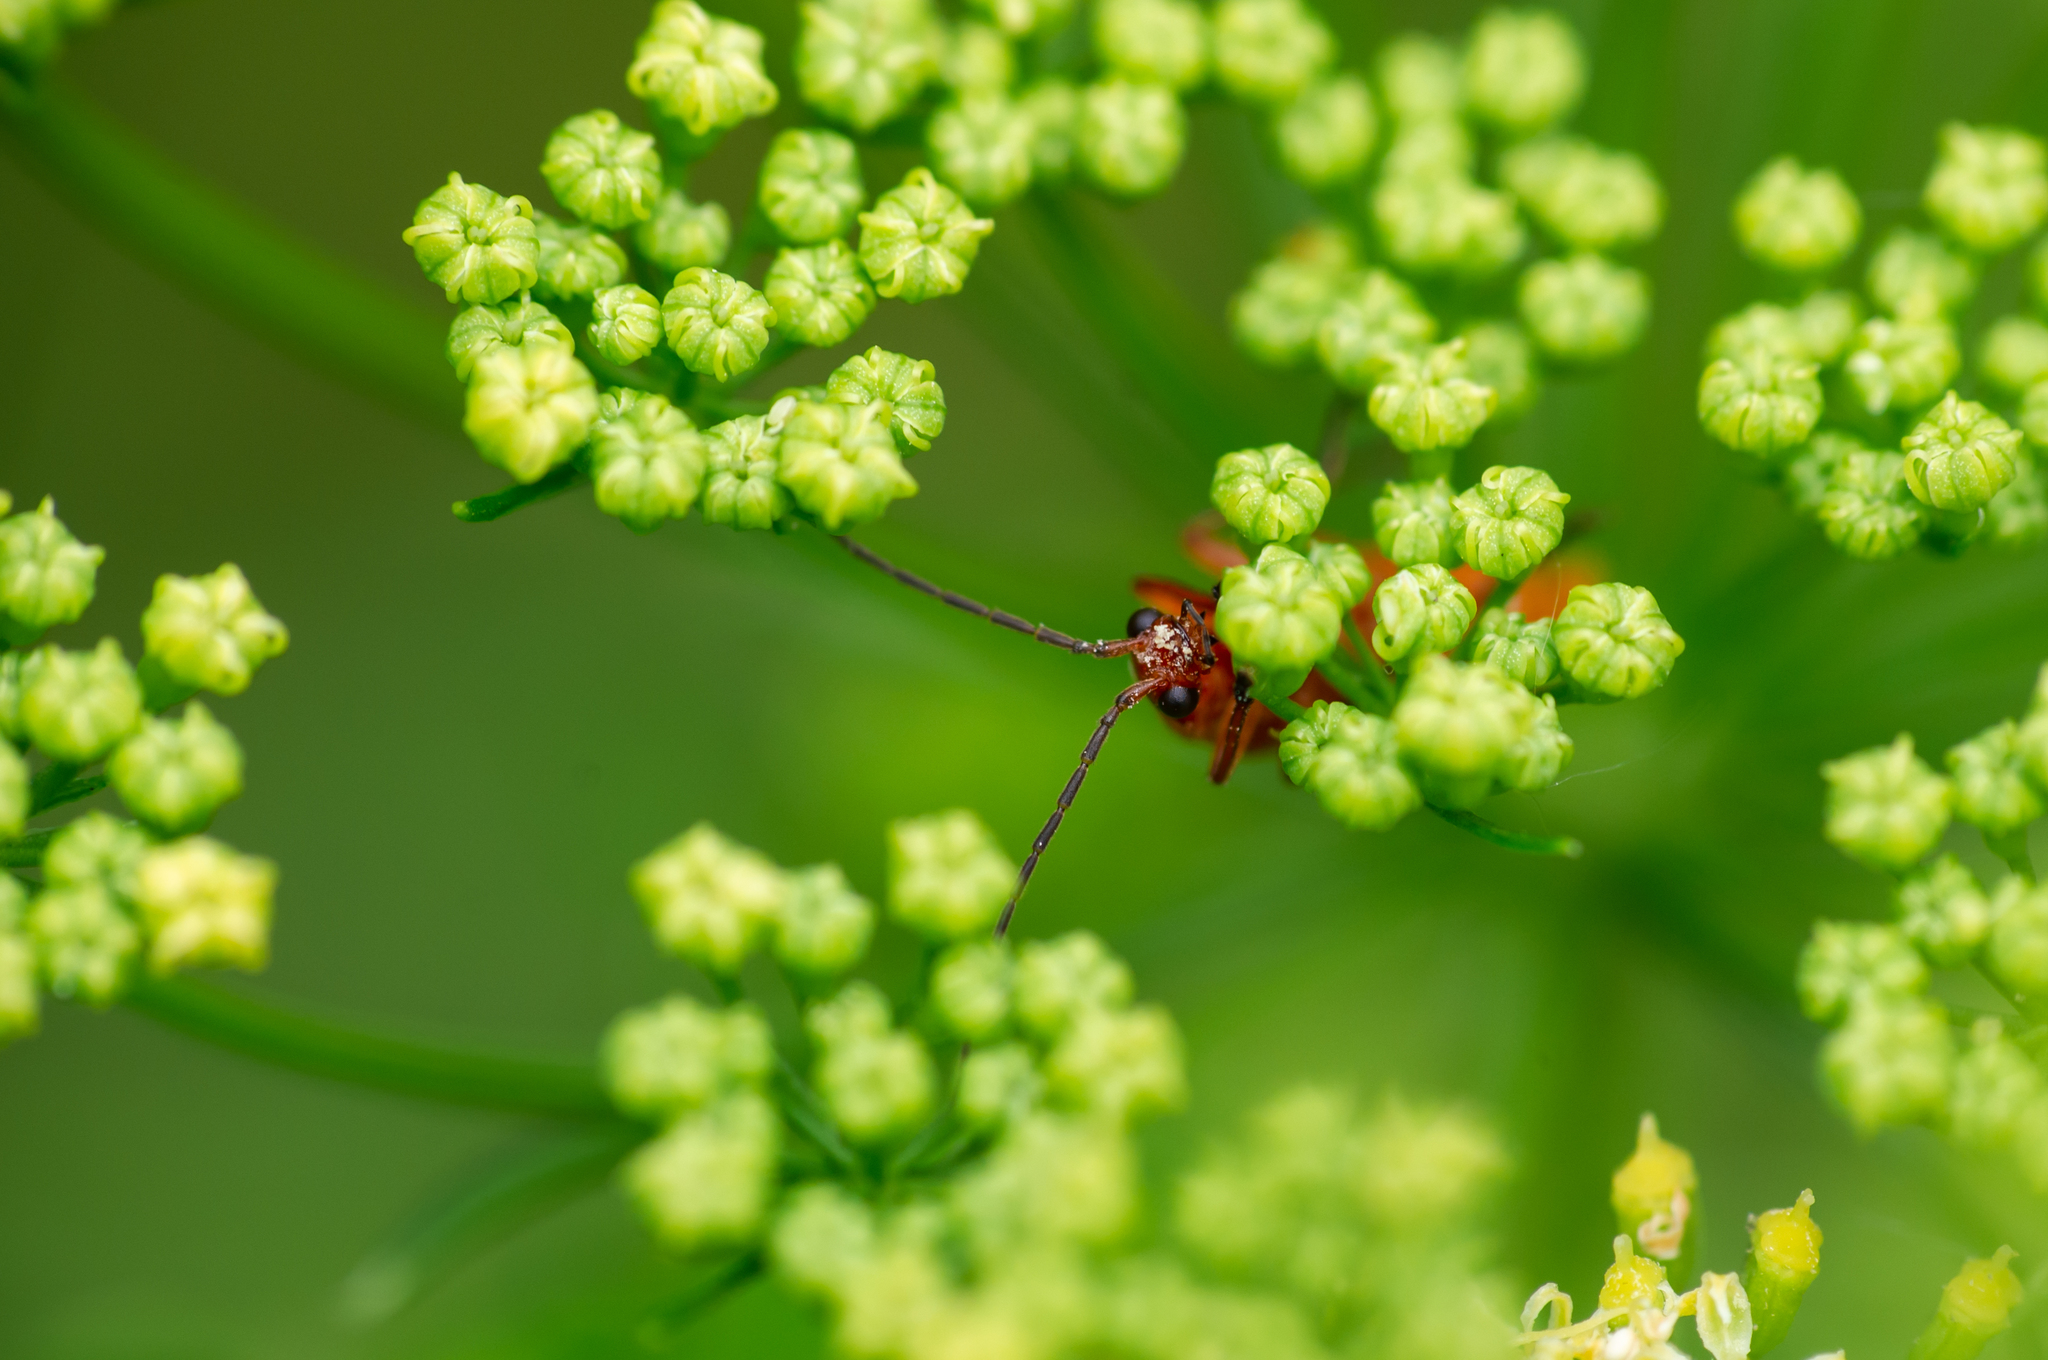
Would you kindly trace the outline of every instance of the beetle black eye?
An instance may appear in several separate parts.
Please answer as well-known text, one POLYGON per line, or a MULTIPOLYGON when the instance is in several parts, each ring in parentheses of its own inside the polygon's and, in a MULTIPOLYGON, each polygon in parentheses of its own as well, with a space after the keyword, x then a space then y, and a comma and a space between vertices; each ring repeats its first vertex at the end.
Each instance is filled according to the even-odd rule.
POLYGON ((1159 694, 1157 701, 1159 707, 1169 717, 1180 719, 1190 716, 1197 708, 1201 697, 1198 688, 1176 685, 1168 688, 1159 694))
POLYGON ((1161 611, 1147 606, 1134 612, 1127 621, 1127 637, 1136 637, 1153 627, 1162 616, 1161 611))

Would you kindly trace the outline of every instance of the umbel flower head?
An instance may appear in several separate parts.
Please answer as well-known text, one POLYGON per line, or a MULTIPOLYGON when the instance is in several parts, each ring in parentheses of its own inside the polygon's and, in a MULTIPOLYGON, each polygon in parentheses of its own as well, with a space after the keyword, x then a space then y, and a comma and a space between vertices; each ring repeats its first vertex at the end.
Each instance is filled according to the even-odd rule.
POLYGON ((756 1009, 743 1003, 717 1010, 686 997, 673 996, 654 1005, 622 1013, 610 1026, 601 1045, 605 1087, 621 1110, 642 1117, 671 1119, 706 1106, 736 1091, 761 1089, 773 1068, 774 1050, 771 1031, 756 1009))
POLYGON ((1316 351, 1323 367, 1337 383, 1353 392, 1369 395, 1398 355, 1433 340, 1437 325, 1406 284, 1385 271, 1372 269, 1357 276, 1335 296, 1316 332, 1316 351))
POLYGON ((538 279, 538 239, 530 202, 521 196, 505 198, 480 185, 469 184, 452 172, 446 185, 420 203, 413 224, 401 234, 430 280, 444 289, 448 301, 494 304, 535 285, 538 279))
POLYGON ((1305 453, 1285 443, 1228 454, 1218 461, 1211 483, 1210 499, 1233 529, 1254 543, 1286 542, 1306 537, 1318 526, 1330 495, 1330 483, 1322 467, 1305 453))
POLYGON ((672 953, 721 976, 735 972, 775 918, 788 890, 783 876, 773 863, 754 851, 730 842, 708 823, 700 823, 633 866, 629 881, 659 942, 672 953))
POLYGON ((466 399, 464 428, 483 455, 523 483, 533 482, 572 456, 583 443, 597 415, 597 392, 590 374, 568 349, 554 344, 497 348, 478 359, 466 399))
POLYGON ((1579 102, 1585 84, 1585 60, 1575 33, 1563 19, 1549 12, 1494 9, 1475 23, 1466 45, 1463 76, 1465 102, 1475 115, 1511 134, 1524 135, 1542 130, 1569 115, 1579 102))
POLYGON ((784 248, 769 267, 761 292, 775 312, 778 328, 807 345, 825 348, 845 340, 865 321, 875 305, 875 293, 850 246, 835 237, 818 246, 784 248))
POLYGON ((1350 182, 1362 172, 1376 140, 1377 125, 1368 88, 1357 75, 1345 74, 1316 82, 1275 114, 1273 125, 1274 137, 1284 170, 1295 180, 1311 188, 1324 188, 1350 182))
POLYGON ((705 432, 706 472, 703 487, 703 516, 708 523, 723 524, 737 529, 766 530, 781 526, 790 511, 789 494, 779 481, 780 423, 771 431, 764 416, 741 416, 714 426, 705 432))
POLYGON ((791 129, 778 133, 763 160, 760 173, 758 200, 764 213, 781 237, 794 244, 815 244, 845 235, 866 198, 856 146, 846 137, 824 129, 791 129))
POLYGON ((1447 480, 1439 478, 1432 481, 1408 483, 1387 482, 1373 504, 1375 542, 1383 555, 1400 567, 1427 563, 1454 567, 1461 559, 1457 545, 1456 514, 1447 480))
POLYGON ((777 316, 771 304, 743 280, 701 266, 681 273, 661 305, 669 343, 690 370, 724 382, 753 368, 766 350, 777 316))
POLYGON ((290 638, 284 624, 264 610, 239 567, 230 563, 203 577, 159 576, 141 622, 146 662, 178 685, 228 696, 242 693, 263 663, 285 651, 290 638))
POLYGON ((1611 250, 1638 244, 1654 236, 1663 223, 1663 192, 1649 166, 1637 156, 1605 150, 1582 138, 1554 135, 1531 140, 1508 150, 1501 159, 1501 179, 1525 203, 1544 229, 1568 246, 1586 250, 1611 250))
POLYGON ((661 0, 639 41, 625 80, 630 91, 699 137, 773 110, 779 95, 762 66, 763 35, 746 25, 711 16, 691 0, 661 0))
POLYGON ((566 120, 549 138, 540 169, 558 201, 583 221, 605 229, 623 228, 649 218, 662 192, 661 165, 653 136, 625 126, 610 110, 598 110, 566 120))
POLYGON ((1111 194, 1137 198, 1158 192, 1172 177, 1185 154, 1186 118, 1176 94, 1166 86, 1137 83, 1114 77, 1087 87, 1082 93, 1075 133, 1075 150, 1080 169, 1095 184, 1111 194))
POLYGON ((56 516, 53 501, 46 497, 36 509, 0 519, 0 639, 19 645, 31 641, 49 627, 79 619, 94 596, 97 566, 104 560, 104 549, 79 543, 56 516))
POLYGON ((914 168, 901 185, 882 194, 872 210, 860 214, 860 260, 881 295, 915 303, 960 291, 983 238, 995 229, 992 221, 976 217, 956 192, 939 183, 928 168, 914 168))
POLYGON ((1563 260, 1543 260, 1523 273, 1517 294, 1521 318, 1540 348, 1553 357, 1567 362, 1596 362, 1614 357, 1633 347, 1647 324, 1649 312, 1649 282, 1641 273, 1591 254, 1579 254, 1563 260))

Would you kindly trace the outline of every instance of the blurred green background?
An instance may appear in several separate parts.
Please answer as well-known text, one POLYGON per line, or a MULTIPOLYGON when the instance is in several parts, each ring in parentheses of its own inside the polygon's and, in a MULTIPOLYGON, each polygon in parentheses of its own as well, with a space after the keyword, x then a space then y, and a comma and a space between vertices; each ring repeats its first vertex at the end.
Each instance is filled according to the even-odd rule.
MULTIPOLYGON (((1147 1134, 1162 1176, 1254 1101, 1299 1076, 1469 1100, 1500 1120, 1521 1164, 1500 1215, 1501 1250, 1520 1282, 1591 1292, 1607 1250, 1606 1179, 1647 1108, 1700 1159, 1705 1266, 1735 1269, 1749 1213, 1815 1188, 1828 1256, 1786 1351, 1901 1352, 1961 1256, 2011 1241, 2035 1269, 2048 1259, 2048 1208, 2003 1163, 1966 1161, 1921 1132, 1857 1142, 1814 1088, 1815 1029, 1792 1006, 1789 967, 1813 917, 1881 915, 1884 887, 1820 842, 1818 763, 1910 728, 1932 752, 2018 709, 2048 645, 2048 554, 1862 565, 1839 558, 1696 428, 1691 403, 1704 329, 1763 288, 1731 246, 1726 207, 1744 176, 1779 150, 1842 168, 1882 225, 1912 208, 1942 120, 2006 121, 2048 132, 2048 7, 2035 0, 1587 0, 1563 4, 1596 54, 1584 131, 1652 158, 1669 189, 1669 226, 1645 259, 1658 291, 1650 342, 1614 372, 1554 385, 1535 418, 1468 457, 1540 463, 1607 521, 1597 541, 1620 578, 1652 587, 1691 646, 1670 687, 1643 703, 1569 714, 1579 756, 1560 787, 1492 809, 1502 821, 1582 835, 1582 862, 1518 859, 1422 817, 1383 837, 1346 834, 1261 761, 1220 791, 1201 778, 1206 756, 1143 712, 1118 731, 1021 915, 1027 935, 1088 924, 1133 958, 1143 992, 1172 1005, 1191 1042, 1194 1106, 1147 1134)), ((486 527, 457 523, 448 502, 499 485, 454 426, 405 419, 280 355, 132 262, 4 158, 0 160, 0 483, 28 500, 50 492, 80 536, 110 548, 99 603, 72 637, 133 628, 155 574, 239 562, 293 632, 292 652, 223 712, 248 749, 251 789, 218 830, 284 866, 274 964, 251 992, 430 1037, 581 1056, 612 1014, 684 979, 648 942, 622 880, 628 862, 701 816, 790 865, 835 858, 876 894, 888 817, 968 804, 1021 852, 1122 675, 1015 639, 883 583, 814 535, 745 538, 695 522, 637 539, 575 494, 486 527)), ((21 1357, 605 1355, 686 1273, 655 1254, 615 1193, 597 1191, 469 1263, 396 1319, 365 1328, 340 1317, 339 1282, 410 1211, 527 1130, 520 1122, 330 1086, 213 1052, 132 1016, 55 1008, 45 1033, 0 1055, 0 1356, 21 1357)), ((414 202, 452 170, 540 201, 539 146, 566 114, 629 102, 620 77, 647 8, 640 0, 362 0, 348 6, 193 0, 142 7, 74 43, 63 73, 167 153, 442 316, 397 238, 414 202)), ((1133 573, 1184 571, 1173 538, 1237 430, 1179 439, 1047 287, 1023 232, 997 230, 963 298, 881 311, 859 339, 936 358, 952 411, 944 439, 914 465, 924 491, 865 536, 880 550, 962 589, 1079 633, 1115 633, 1133 573)), ((1159 261, 1212 332, 1253 259, 1309 206, 1271 177, 1241 112, 1198 108, 1189 166, 1161 200, 1100 217, 1159 261)), ((686 1354, 803 1354, 817 1342, 802 1312, 757 1286, 682 1340, 686 1354)), ((1328 4, 1352 63, 1396 29, 1461 30, 1477 4, 1328 4)), ((1261 440, 1311 438, 1322 413, 1315 384, 1254 377, 1226 399, 1256 419, 1261 440)), ((735 209, 736 214, 775 116, 733 136, 692 186, 735 209)), ((725 5, 768 31, 774 70, 786 74, 793 5, 725 5)), ((1998 1355, 2048 1351, 2046 1307, 2027 1313, 1998 1355)), ((2011 269, 1990 279, 1978 318, 2014 305, 2011 269)), ((1333 518, 1356 524, 1367 498, 1356 485, 1333 518)))

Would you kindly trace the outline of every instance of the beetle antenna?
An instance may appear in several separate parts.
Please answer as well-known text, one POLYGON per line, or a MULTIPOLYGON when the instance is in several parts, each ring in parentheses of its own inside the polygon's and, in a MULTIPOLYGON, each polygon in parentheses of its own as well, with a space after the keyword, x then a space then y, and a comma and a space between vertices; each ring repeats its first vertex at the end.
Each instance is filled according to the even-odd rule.
POLYGON ((1109 711, 1102 717, 1082 753, 1080 762, 1061 793, 1054 811, 1036 838, 1019 874, 1015 890, 1003 909, 993 936, 998 940, 1005 936, 1016 908, 1038 863, 1071 806, 1113 726, 1125 712, 1164 686, 1162 680, 1143 680, 1124 690, 1109 711))
POLYGON ((1097 656, 1118 656, 1133 650, 1136 644, 1128 639, 1093 641, 1078 639, 1043 625, 1034 624, 1018 615, 997 609, 941 587, 890 562, 846 536, 834 536, 836 542, 856 558, 920 593, 928 595, 947 605, 1051 646, 1077 654, 1097 656))

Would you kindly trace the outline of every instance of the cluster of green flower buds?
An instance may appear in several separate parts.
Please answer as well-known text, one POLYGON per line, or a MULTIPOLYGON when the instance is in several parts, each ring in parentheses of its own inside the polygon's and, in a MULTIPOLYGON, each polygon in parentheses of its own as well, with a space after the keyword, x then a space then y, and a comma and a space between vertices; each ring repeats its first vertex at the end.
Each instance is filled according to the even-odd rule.
MULTIPOLYGON (((788 871, 701 823, 634 866, 630 882, 658 942, 712 982, 720 1005, 679 996, 619 1018, 605 1042, 605 1079, 621 1111, 663 1127, 626 1165, 626 1184, 659 1236, 678 1248, 799 1239, 817 1190, 777 1198, 788 1179, 832 1181, 841 1193, 872 1195, 891 1185, 958 1174, 960 1193, 994 1194, 1023 1167, 1077 1155, 1095 1159, 1093 1175, 1124 1176, 1131 1156, 1122 1131, 1131 1121, 1177 1108, 1186 1096, 1180 1037, 1163 1009, 1133 1004, 1130 970, 1086 931, 1015 948, 990 933, 1017 880, 1017 867, 973 813, 955 810, 890 825, 886 917, 923 943, 924 961, 913 996, 895 1002, 872 981, 846 976, 866 958, 878 912, 834 864, 788 871), (801 1002, 801 1027, 779 1036, 740 992, 741 966, 754 954, 770 956, 801 1002)), ((1094 1187, 1129 1201, 1130 1185, 1094 1187)))
MULTIPOLYGON (((35 871, 33 880, 0 872, 0 1040, 30 1031, 38 1025, 39 991, 103 1006, 121 997, 140 966, 160 975, 199 965, 259 969, 266 960, 276 868, 203 835, 216 810, 243 790, 243 754, 235 738, 193 694, 238 695, 265 661, 285 650, 286 631, 259 603, 233 564, 201 578, 162 576, 142 617, 143 658, 133 666, 112 636, 85 651, 37 641, 46 628, 79 619, 92 599, 102 549, 78 543, 47 502, 0 523, 0 755, 0 847, 10 865, 35 871), (32 821, 110 786, 134 821, 91 810, 59 826, 32 827, 32 821)), ((10 507, 0 491, 0 516, 10 507)))
MULTIPOLYGON (((1796 511, 1817 523, 1834 546, 1849 556, 1880 560, 1919 545, 1950 555, 1977 541, 2010 547, 2048 537, 2048 476, 2040 468, 2040 447, 2048 441, 2048 326, 2026 314, 2000 317, 1978 338, 1969 375, 1958 323, 1990 261, 2035 234, 2048 218, 2048 152, 2039 140, 2014 130, 1948 125, 1922 200, 1934 232, 1901 225, 1879 241, 1866 262, 1862 294, 1828 286, 1829 274, 1855 251, 1863 217, 1855 196, 1837 174, 1781 156, 1755 175, 1734 205, 1735 234, 1746 253, 1789 285, 1785 299, 1756 302, 1720 322, 1709 335, 1698 399, 1700 421, 1713 439, 1757 458, 1760 471, 1782 486, 1796 511)), ((2035 249, 2029 275, 2038 305, 2048 309, 2048 236, 2035 249)))
POLYGON ((1662 685, 1685 646, 1647 591, 1616 582, 1574 586, 1561 606, 1533 619, 1514 608, 1515 589, 1564 541, 1566 495, 1538 468, 1494 467, 1456 495, 1444 479, 1386 485, 1374 505, 1377 550, 1370 559, 1349 543, 1314 538, 1330 496, 1329 479, 1316 461, 1288 444, 1231 453, 1217 462, 1211 501, 1255 558, 1224 573, 1215 613, 1215 631, 1236 665, 1254 672, 1260 697, 1284 704, 1315 672, 1347 703, 1318 699, 1282 732, 1284 771, 1347 825, 1383 831, 1422 805, 1465 810, 1500 789, 1537 790, 1553 782, 1573 751, 1557 715, 1559 702, 1599 702, 1638 697, 1662 685))
POLYGON ((2048 895, 2034 883, 2026 830, 2048 807, 2048 667, 2024 719, 2004 721, 1950 749, 1942 775, 1915 756, 1911 736, 1825 765, 1828 839, 1855 858, 1894 877, 1892 923, 1818 922, 1798 971, 1801 1002, 1811 1018, 1834 1027, 1822 1051, 1823 1075, 1854 1123, 1866 1133, 1887 1125, 1931 1124, 1968 1148, 2009 1149, 2032 1182, 2048 1191, 2048 1086, 2029 1045, 2048 1015, 2048 895), (2007 999, 2014 1014, 1977 1016, 1967 1026, 1926 993, 1937 970, 1974 969, 2007 999), (2011 871, 1988 890, 1956 853, 1937 853, 1953 817, 1972 823, 2011 871))
POLYGON ((1368 399, 1368 416, 1410 455, 1465 445, 1489 417, 1519 415, 1535 400, 1541 360, 1573 365, 1607 361, 1635 346, 1648 322, 1647 277, 1607 256, 1651 240, 1662 224, 1663 192, 1644 161, 1560 130, 1584 90, 1585 60, 1576 36, 1561 18, 1544 11, 1494 10, 1481 17, 1460 49, 1420 34, 1395 37, 1379 54, 1374 72, 1388 127, 1382 139, 1364 75, 1319 76, 1275 109, 1275 136, 1290 174, 1318 191, 1353 188, 1356 217, 1318 220, 1288 236, 1232 301, 1232 325, 1242 349, 1262 363, 1285 367, 1316 359, 1337 385, 1368 399), (1411 280, 1488 280, 1518 268, 1518 318, 1432 313, 1421 304, 1411 280), (1498 189, 1474 180, 1478 138, 1501 137, 1498 189), (1361 239, 1376 239, 1384 264, 1367 266, 1361 239), (1375 140, 1385 140, 1375 179, 1366 182, 1375 140), (1530 250, 1530 225, 1555 254, 1530 250))
POLYGON ((56 55, 68 31, 105 21, 118 6, 121 0, 12 0, 0 9, 0 66, 22 74, 32 72, 56 55))

